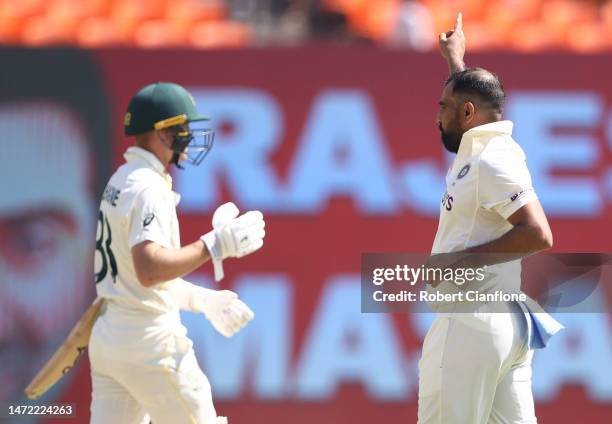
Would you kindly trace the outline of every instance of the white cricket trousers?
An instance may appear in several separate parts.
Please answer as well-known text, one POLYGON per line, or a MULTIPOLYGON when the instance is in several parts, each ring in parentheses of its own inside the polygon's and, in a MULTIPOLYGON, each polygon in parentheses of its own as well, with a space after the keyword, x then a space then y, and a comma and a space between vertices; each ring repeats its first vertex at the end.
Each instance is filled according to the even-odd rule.
POLYGON ((96 320, 89 345, 92 381, 91 424, 148 424, 151 419, 154 424, 216 424, 217 420, 209 382, 198 365, 190 340, 179 332, 167 331, 172 327, 154 326, 144 328, 138 320, 125 322, 125 317, 107 311, 96 320))
POLYGON ((419 368, 418 424, 536 424, 536 420, 531 385, 531 363, 534 350, 529 350, 527 342, 530 325, 517 304, 508 304, 508 310, 514 313, 454 313, 438 314, 425 338, 419 368))

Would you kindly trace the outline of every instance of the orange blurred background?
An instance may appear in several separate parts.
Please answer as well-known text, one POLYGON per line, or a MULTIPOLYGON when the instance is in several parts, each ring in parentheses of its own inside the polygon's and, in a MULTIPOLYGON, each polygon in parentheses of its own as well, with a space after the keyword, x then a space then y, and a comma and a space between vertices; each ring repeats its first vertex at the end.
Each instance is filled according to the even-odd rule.
POLYGON ((470 51, 510 50, 524 52, 554 51, 593 52, 610 51, 612 44, 612 2, 603 0, 420 0, 416 1, 394 0, 169 0, 0 0, 0 44, 34 46, 57 45, 76 45, 84 47, 131 46, 146 48, 187 47, 194 48, 222 48, 246 46, 299 44, 322 38, 342 39, 349 42, 355 40, 428 52, 435 48, 436 34, 450 29, 459 10, 464 14, 465 30, 470 51))

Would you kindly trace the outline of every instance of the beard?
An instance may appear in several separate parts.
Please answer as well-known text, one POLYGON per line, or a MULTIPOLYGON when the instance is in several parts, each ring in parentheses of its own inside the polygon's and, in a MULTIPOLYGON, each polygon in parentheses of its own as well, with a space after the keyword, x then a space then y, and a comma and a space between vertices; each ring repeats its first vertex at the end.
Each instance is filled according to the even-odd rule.
POLYGON ((442 143, 446 150, 452 153, 456 153, 458 152, 462 137, 463 134, 459 131, 454 131, 450 129, 444 130, 440 124, 439 126, 440 133, 441 135, 441 139, 442 143))

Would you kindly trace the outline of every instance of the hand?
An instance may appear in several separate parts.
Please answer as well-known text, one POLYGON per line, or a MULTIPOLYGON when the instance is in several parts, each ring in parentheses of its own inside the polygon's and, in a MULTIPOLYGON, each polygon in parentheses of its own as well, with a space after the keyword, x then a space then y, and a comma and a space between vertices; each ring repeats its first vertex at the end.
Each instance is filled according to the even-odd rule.
POLYGON ((203 312, 215 329, 225 337, 231 337, 255 317, 253 311, 243 302, 239 299, 237 294, 228 290, 223 290, 217 291, 211 290, 191 301, 194 303, 193 308, 196 311, 203 312))
POLYGON ((263 239, 265 235, 263 215, 260 211, 250 211, 230 221, 225 225, 215 231, 215 234, 220 243, 221 250, 220 254, 222 259, 229 257, 235 257, 239 258, 249 254, 257 250, 263 246, 263 239))
POLYGON ((238 217, 239 210, 233 203, 229 202, 219 207, 215 212, 213 216, 213 230, 201 237, 207 248, 212 259, 215 270, 215 279, 218 281, 223 278, 222 260, 231 257, 235 257, 239 258, 254 252, 263 246, 263 239, 265 235, 263 215, 260 211, 250 211, 238 217))
POLYGON ((465 56, 466 44, 465 35, 462 28, 462 13, 458 13, 456 21, 453 30, 439 34, 439 47, 442 55, 446 60, 448 62, 452 72, 463 70, 464 67, 463 62, 464 54, 465 56))

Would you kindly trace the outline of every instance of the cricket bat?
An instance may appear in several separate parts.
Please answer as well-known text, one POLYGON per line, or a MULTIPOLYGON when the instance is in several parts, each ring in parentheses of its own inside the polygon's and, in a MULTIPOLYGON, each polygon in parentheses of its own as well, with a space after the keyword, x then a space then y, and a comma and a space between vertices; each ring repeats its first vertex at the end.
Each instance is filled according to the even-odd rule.
POLYGON ((104 299, 98 297, 88 308, 78 321, 62 344, 53 355, 36 375, 26 388, 24 392, 27 397, 33 400, 38 398, 46 392, 70 370, 88 346, 89 341, 92 329, 104 303, 104 299))

